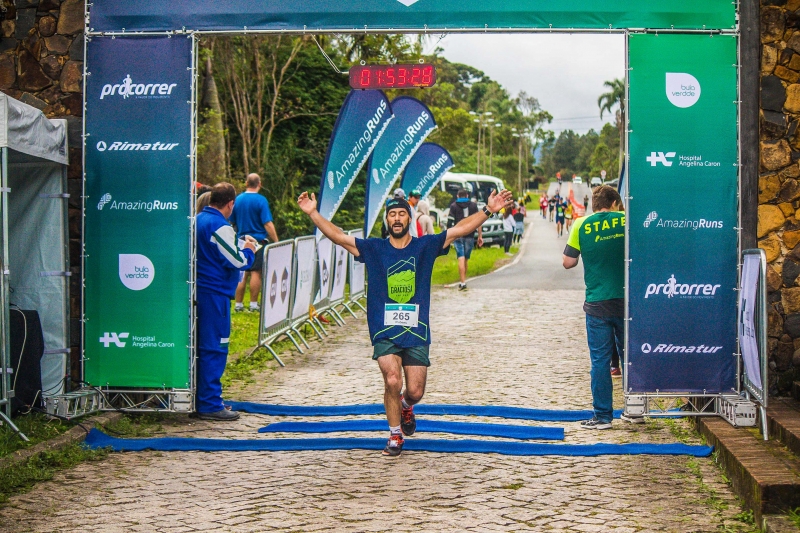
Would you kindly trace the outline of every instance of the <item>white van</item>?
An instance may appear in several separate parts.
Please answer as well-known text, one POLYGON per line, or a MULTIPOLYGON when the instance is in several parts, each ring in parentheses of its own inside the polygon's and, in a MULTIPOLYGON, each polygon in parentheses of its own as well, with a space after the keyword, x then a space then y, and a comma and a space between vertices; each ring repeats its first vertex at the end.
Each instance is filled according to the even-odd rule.
POLYGON ((502 180, 493 176, 465 173, 458 173, 448 172, 443 177, 439 185, 442 191, 451 192, 454 200, 456 196, 458 189, 463 188, 470 192, 470 197, 481 207, 485 204, 492 190, 504 190, 505 186, 502 180))

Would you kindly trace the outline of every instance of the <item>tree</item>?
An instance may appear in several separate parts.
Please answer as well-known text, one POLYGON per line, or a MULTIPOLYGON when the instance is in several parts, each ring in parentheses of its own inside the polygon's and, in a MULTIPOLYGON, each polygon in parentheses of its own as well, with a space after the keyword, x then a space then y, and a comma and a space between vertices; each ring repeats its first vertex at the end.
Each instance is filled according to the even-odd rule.
POLYGON ((626 115, 625 85, 623 79, 615 79, 613 80, 604 82, 604 86, 610 89, 609 92, 601 94, 598 100, 598 105, 600 109, 600 116, 602 120, 604 111, 611 112, 613 107, 618 106, 616 113, 616 124, 619 135, 619 161, 622 162, 624 155, 624 146, 626 115))

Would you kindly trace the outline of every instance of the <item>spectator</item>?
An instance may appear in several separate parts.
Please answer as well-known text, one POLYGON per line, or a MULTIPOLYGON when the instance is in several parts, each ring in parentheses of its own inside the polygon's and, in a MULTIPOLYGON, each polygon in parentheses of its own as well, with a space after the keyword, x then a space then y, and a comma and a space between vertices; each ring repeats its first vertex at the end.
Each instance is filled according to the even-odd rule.
POLYGON ((511 255, 510 250, 513 238, 515 226, 515 222, 513 212, 511 208, 506 208, 504 211, 503 220, 504 242, 504 248, 506 255, 511 255))
MULTIPOLYGON (((447 227, 452 228, 464 219, 478 212, 479 209, 475 201, 470 200, 468 191, 462 188, 457 191, 457 200, 450 205, 448 219, 447 227)), ((458 288, 462 291, 467 289, 466 279, 468 267, 468 263, 475 241, 472 235, 458 238, 453 241, 458 262, 460 281, 458 288)), ((477 229, 477 243, 478 247, 483 246, 482 227, 479 225, 477 229)))
POLYGON ((431 235, 435 234, 433 220, 430 215, 430 208, 428 202, 424 201, 419 201, 417 205, 417 224, 419 225, 420 233, 420 237, 427 235, 431 235))
POLYGON ((415 189, 409 192, 408 198, 408 202, 411 207, 413 224, 411 224, 410 229, 410 233, 412 237, 421 237, 421 229, 418 224, 417 217, 416 208, 420 200, 421 196, 420 192, 415 189))
POLYGON ((521 239, 524 232, 524 221, 526 214, 526 209, 523 201, 520 200, 516 211, 513 216, 515 222, 515 226, 513 238, 513 242, 516 243, 520 242, 521 239))
POLYGON ((206 207, 210 204, 211 192, 209 191, 203 193, 197 198, 196 203, 196 215, 199 215, 203 210, 206 207))
MULTIPOLYGON (((583 307, 586 314, 586 328, 591 361, 591 385, 594 413, 593 418, 581 423, 582 429, 611 429, 613 417, 613 390, 611 372, 612 346, 616 345, 618 353, 622 354, 624 333, 625 221, 621 198, 616 190, 609 186, 603 185, 594 189, 592 203, 595 213, 579 220, 572 229, 562 258, 564 268, 570 269, 578 265, 579 257, 583 256, 586 299, 583 307)), ((623 415, 623 420, 634 423, 644 423, 643 418, 623 415)))
POLYGON ((263 256, 264 252, 263 245, 267 244, 267 234, 272 242, 278 242, 278 237, 274 226, 269 204, 266 198, 260 194, 261 180, 258 174, 249 174, 246 181, 246 191, 237 196, 230 220, 235 227, 240 238, 247 236, 253 237, 260 246, 257 250, 255 261, 250 269, 245 273, 236 289, 236 302, 234 310, 238 312, 244 311, 243 300, 249 273, 250 279, 250 311, 255 312, 260 310, 258 300, 262 284, 263 256))
POLYGON ((196 217, 197 258, 196 295, 198 346, 196 384, 196 409, 199 418, 210 420, 237 420, 240 414, 226 409, 222 401, 222 388, 220 379, 226 366, 231 325, 230 316, 230 301, 234 296, 240 271, 249 268, 254 262, 255 239, 246 236, 244 246, 241 250, 237 243, 236 233, 227 220, 231 216, 236 198, 235 190, 230 183, 219 183, 211 190, 210 204, 196 217))

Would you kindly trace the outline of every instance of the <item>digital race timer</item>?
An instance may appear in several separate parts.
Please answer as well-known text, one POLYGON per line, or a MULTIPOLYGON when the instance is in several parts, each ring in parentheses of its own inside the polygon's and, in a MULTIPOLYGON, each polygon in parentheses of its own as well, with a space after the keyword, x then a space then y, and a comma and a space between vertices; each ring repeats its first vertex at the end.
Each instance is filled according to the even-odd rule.
POLYGON ((349 71, 350 86, 354 89, 395 89, 431 87, 436 83, 436 72, 433 65, 425 64, 417 64, 415 65, 368 65, 351 67, 349 71))

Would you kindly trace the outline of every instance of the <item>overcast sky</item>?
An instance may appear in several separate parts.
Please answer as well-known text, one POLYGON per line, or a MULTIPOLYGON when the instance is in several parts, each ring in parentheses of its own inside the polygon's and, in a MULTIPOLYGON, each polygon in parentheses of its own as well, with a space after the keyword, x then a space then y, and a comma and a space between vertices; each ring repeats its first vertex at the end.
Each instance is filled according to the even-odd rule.
POLYGON ((467 64, 484 71, 488 76, 502 84, 514 97, 522 90, 538 99, 542 107, 553 115, 554 119, 550 127, 557 135, 567 128, 582 134, 592 128, 598 131, 605 122, 613 122, 613 116, 606 113, 601 121, 597 101, 598 97, 607 90, 603 85, 604 81, 624 77, 624 35, 558 34, 531 34, 523 35, 501 34, 486 35, 466 34, 451 34, 440 40, 436 36, 428 42, 426 52, 430 52, 437 44, 445 50, 443 55, 450 61, 467 64))

